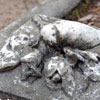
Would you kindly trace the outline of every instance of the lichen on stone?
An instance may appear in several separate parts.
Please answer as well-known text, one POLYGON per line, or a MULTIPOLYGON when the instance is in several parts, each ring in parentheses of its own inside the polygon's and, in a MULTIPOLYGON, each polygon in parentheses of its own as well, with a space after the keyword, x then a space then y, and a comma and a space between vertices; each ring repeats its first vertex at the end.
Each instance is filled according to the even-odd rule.
POLYGON ((73 9, 69 14, 70 15, 66 17, 68 17, 68 19, 75 20, 81 17, 82 17, 88 13, 88 10, 87 9, 91 8, 91 4, 93 7, 97 2, 99 0, 81 0, 81 1, 78 6, 73 9))

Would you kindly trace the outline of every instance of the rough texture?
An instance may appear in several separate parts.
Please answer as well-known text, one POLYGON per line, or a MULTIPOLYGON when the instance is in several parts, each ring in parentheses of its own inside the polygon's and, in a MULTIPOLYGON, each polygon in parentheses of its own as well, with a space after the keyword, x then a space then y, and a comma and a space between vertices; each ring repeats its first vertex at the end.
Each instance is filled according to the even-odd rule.
POLYGON ((34 50, 31 48, 38 44, 39 38, 39 31, 35 29, 36 26, 30 21, 28 22, 13 33, 13 35, 6 40, 6 44, 4 45, 0 51, 0 61, 1 61, 0 65, 0 69, 5 70, 3 69, 8 69, 9 66, 9 69, 19 64, 20 62, 20 58, 22 62, 25 61, 25 58, 23 58, 26 54, 27 56, 26 52, 29 53, 33 52, 31 51, 37 51, 35 50, 34 50), (34 30, 34 35, 33 33, 34 30), (22 56, 22 60, 21 58, 22 56))
POLYGON ((47 25, 44 26, 41 31, 41 35, 42 35, 44 40, 46 41, 51 45, 56 45, 60 46, 61 44, 62 48, 64 46, 70 46, 74 48, 85 49, 91 48, 95 46, 100 44, 100 30, 94 29, 96 28, 89 27, 89 26, 78 22, 65 20, 61 20, 59 21, 55 21, 55 22, 51 24, 51 23, 47 25))
MULTIPOLYGON (((5 42, 6 39, 7 41, 8 37, 10 37, 15 30, 16 30, 22 25, 32 18, 36 13, 41 13, 42 15, 42 13, 47 15, 52 14, 49 16, 62 17, 65 15, 80 2, 80 0, 74 0, 76 2, 73 2, 73 0, 67 0, 68 1, 64 0, 63 1, 61 0, 55 0, 55 3, 54 0, 47 0, 45 1, 41 4, 34 8, 24 16, 21 18, 15 21, 6 27, 4 29, 0 30, 0 42, 1 40, 0 45, 0 49, 4 46, 5 42), (68 6, 71 4, 73 6, 68 6), (52 10, 51 8, 52 5, 52 10), (64 7, 63 5, 64 3, 64 7), (48 12, 49 10, 49 14, 48 12)), ((43 52, 45 49, 43 45, 41 44, 39 47, 40 51, 44 54, 43 52), (41 49, 41 46, 43 46, 43 49, 41 49)), ((14 92, 10 90, 10 93, 16 94, 17 96, 16 92, 14 92)), ((3 81, 5 84, 5 79, 4 81, 2 79, 2 85, 3 85, 3 81)), ((12 86, 8 89, 7 90, 11 89, 11 87, 13 88, 12 86)), ((8 81, 9 79, 9 78, 12 79, 9 77, 10 78, 7 77, 8 81)), ((52 98, 50 99, 56 99, 54 98, 50 97, 52 98)), ((6 75, 9 76, 9 73, 6 75)), ((24 92, 23 95, 24 96, 25 96, 24 92)), ((8 88, 10 86, 9 84, 8 88)), ((56 98, 58 97, 57 95, 56 98)), ((2 78, 4 78, 3 76, 2 78)), ((4 86, 2 86, 0 86, 2 87, 4 86)), ((22 96, 21 94, 20 96, 22 96)), ((26 98, 28 98, 27 96, 26 98)), ((31 96, 30 98, 32 98, 31 96)), ((11 69, 11 66, 10 67, 11 69)))
POLYGON ((0 90, 6 92, 29 99, 40 100, 94 100, 98 100, 98 98, 100 98, 99 92, 100 94, 100 88, 99 90, 100 82, 100 55, 95 52, 88 51, 88 49, 93 48, 98 45, 100 40, 95 41, 95 33, 98 37, 99 39, 99 34, 100 30, 99 30, 77 22, 65 21, 60 19, 50 17, 50 18, 43 15, 36 15, 34 18, 23 25, 17 30, 15 31, 11 37, 9 37, 5 43, 1 45, 1 55, 5 55, 0 57, 1 62, 2 66, 0 66, 0 90), (74 38, 72 33, 75 33, 75 36, 78 35, 74 41, 66 41, 66 39, 69 39, 70 37, 74 38), (53 41, 55 37, 56 40, 57 38, 55 34, 60 36, 60 35, 63 36, 60 42, 58 41, 53 41), (19 62, 15 64, 9 62, 14 59, 12 58, 14 57, 19 59, 13 61, 17 61, 19 62), (59 30, 55 31, 55 27, 52 29, 50 26, 47 30, 47 28, 44 28, 49 25, 54 26, 59 30), (68 24, 65 22, 69 22, 70 27, 70 29, 72 28, 76 31, 67 31, 65 30, 69 30, 68 24), (91 33, 91 36, 85 39, 84 38, 84 36, 88 34, 87 32, 91 33), (66 43, 66 44, 74 42, 73 43, 75 44, 71 45, 62 45, 61 47, 61 43, 66 43), (88 46, 87 40, 90 39, 90 43, 94 45, 92 45, 88 46), (83 30, 80 30, 79 34, 76 30, 81 28, 79 27, 83 27, 83 30), (81 46, 82 45, 85 50, 81 50, 79 46, 81 46), (78 40, 79 42, 78 44, 74 43, 75 40, 78 40), (80 42, 81 38, 85 41, 80 42), (11 53, 17 56, 8 55, 11 54, 11 53), (77 24, 74 27, 73 23, 77 24), (7 53, 2 52, 4 51, 5 49, 7 53), (48 39, 48 35, 49 33, 50 37, 48 39), (58 27, 54 24, 56 24, 60 27, 58 27), (64 36, 63 35, 62 32, 65 33, 64 36), (57 24, 57 22, 62 22, 60 23, 57 24), (3 64, 3 63, 8 63, 4 65, 3 64), (10 56, 10 61, 9 59, 10 56), (9 52, 10 49, 10 53, 9 52))

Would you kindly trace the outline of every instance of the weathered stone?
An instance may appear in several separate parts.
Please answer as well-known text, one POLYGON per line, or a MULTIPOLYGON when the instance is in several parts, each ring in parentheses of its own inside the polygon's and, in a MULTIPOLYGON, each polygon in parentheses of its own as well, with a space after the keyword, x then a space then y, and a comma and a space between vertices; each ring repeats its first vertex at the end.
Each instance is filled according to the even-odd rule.
POLYGON ((20 66, 15 69, 14 70, 2 73, 0 73, 0 90, 4 91, 2 92, 7 92, 13 94, 15 94, 22 97, 33 100, 52 100, 53 98, 57 99, 55 98, 60 98, 62 100, 70 100, 61 90, 55 91, 53 91, 47 88, 46 84, 44 80, 44 77, 38 79, 31 84, 26 81, 21 81, 20 78, 21 80, 22 67, 26 67, 24 66, 20 66))
POLYGON ((56 88, 54 89, 58 88, 62 88, 61 87, 62 82, 65 77, 65 76, 68 72, 69 68, 70 70, 71 64, 67 61, 68 60, 62 57, 56 56, 55 57, 51 57, 51 59, 50 59, 45 63, 44 70, 45 77, 47 84, 47 86, 53 89, 56 88))
POLYGON ((25 51, 27 46, 28 50, 26 51, 29 52, 31 51, 32 53, 32 48, 30 48, 38 44, 39 38, 39 32, 36 28, 35 30, 36 26, 32 23, 34 22, 30 21, 28 22, 24 25, 20 27, 20 28, 13 33, 13 36, 9 37, 7 40, 5 45, 1 48, 0 53, 0 62, 1 60, 0 67, 0 71, 8 70, 11 69, 20 63, 20 58, 27 54, 25 51))
MULTIPOLYGON (((30 21, 20 27, 20 29, 15 31, 11 37, 7 40, 5 44, 1 49, 0 54, 1 52, 0 60, 2 61, 1 64, 7 59, 6 61, 7 65, 1 67, 1 71, 6 71, 4 72, 0 72, 0 89, 4 92, 12 93, 25 98, 35 100, 89 100, 89 98, 92 100, 96 100, 100 97, 99 93, 100 91, 98 88, 100 84, 100 78, 99 80, 100 74, 100 55, 95 52, 93 52, 85 50, 80 50, 80 46, 83 46, 84 49, 90 49, 90 47, 95 47, 93 46, 99 45, 99 40, 94 41, 95 39, 94 35, 96 34, 100 31, 82 24, 78 24, 77 28, 79 29, 85 26, 88 29, 84 29, 79 32, 78 37, 76 35, 75 39, 77 37, 78 41, 81 41, 81 37, 83 39, 85 40, 77 44, 76 44, 75 40, 69 42, 65 40, 70 38, 70 35, 74 38, 74 31, 73 34, 68 34, 68 38, 65 34, 64 36, 64 40, 54 42, 53 39, 59 39, 54 34, 52 38, 52 32, 55 32, 55 28, 54 26, 52 30, 50 35, 47 29, 43 30, 44 27, 49 25, 53 26, 53 25, 57 24, 57 28, 60 32, 60 28, 67 35, 66 30, 62 29, 68 24, 66 24, 67 22, 72 23, 74 23, 70 21, 62 21, 64 20, 54 18, 49 18, 45 16, 39 15, 36 16, 30 21), (14 61, 18 61, 18 63, 13 66, 10 63, 8 58, 10 57, 10 62, 13 58, 13 56, 9 56, 8 54, 10 54, 13 53, 13 55, 16 55, 14 61), (84 31, 87 37, 88 32, 92 32, 91 36, 86 38, 86 41, 85 38, 84 34, 84 31), (69 45, 61 45, 61 43, 66 43, 72 43, 74 44, 69 46, 71 47, 66 47, 69 45), (87 42, 89 38, 90 43, 94 45, 88 46, 87 42), (9 68, 9 66, 8 65, 11 65, 10 69, 15 68, 12 70, 4 70, 9 68), (4 50, 8 51, 6 52, 8 53, 4 53, 4 50), (61 23, 57 23, 61 20, 61 23), (44 32, 42 33, 40 35, 40 32, 44 32), (61 26, 64 24, 65 26, 61 26), (42 34, 45 33, 46 31, 46 34, 42 34), (86 46, 82 45, 85 44, 86 46), (94 97, 92 96, 97 95, 94 97), (48 36, 51 35, 50 37, 48 36)), ((78 30, 71 24, 74 28, 77 35, 78 30)), ((59 31, 58 33, 55 34, 59 34, 59 31)))
POLYGON ((99 39, 100 35, 100 30, 98 30, 94 28, 84 24, 78 22, 65 20, 59 20, 61 21, 56 21, 47 25, 43 26, 43 27, 41 31, 41 35, 42 35, 44 40, 48 42, 51 46, 52 45, 56 46, 57 45, 63 48, 64 46, 67 47, 65 46, 70 46, 74 48, 82 49, 86 50, 84 49, 92 48, 100 44, 100 37, 99 39))

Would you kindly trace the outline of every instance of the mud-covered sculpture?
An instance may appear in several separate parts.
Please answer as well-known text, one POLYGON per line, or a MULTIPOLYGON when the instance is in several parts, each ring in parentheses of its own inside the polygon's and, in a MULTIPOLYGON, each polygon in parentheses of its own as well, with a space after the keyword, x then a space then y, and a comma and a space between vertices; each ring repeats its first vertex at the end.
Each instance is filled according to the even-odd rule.
POLYGON ((0 72, 11 70, 19 65, 23 66, 23 71, 21 76, 21 81, 28 81, 29 83, 30 79, 33 85, 35 80, 35 79, 40 78, 42 77, 45 81, 45 87, 46 85, 49 89, 57 91, 57 90, 61 90, 69 97, 73 100, 77 97, 82 93, 87 90, 89 86, 89 82, 100 82, 100 55, 95 52, 88 51, 91 49, 99 45, 100 43, 100 30, 77 22, 65 20, 63 20, 55 18, 48 18, 47 16, 41 15, 35 15, 34 18, 23 25, 17 30, 15 31, 11 37, 9 37, 5 44, 0 51, 0 72))

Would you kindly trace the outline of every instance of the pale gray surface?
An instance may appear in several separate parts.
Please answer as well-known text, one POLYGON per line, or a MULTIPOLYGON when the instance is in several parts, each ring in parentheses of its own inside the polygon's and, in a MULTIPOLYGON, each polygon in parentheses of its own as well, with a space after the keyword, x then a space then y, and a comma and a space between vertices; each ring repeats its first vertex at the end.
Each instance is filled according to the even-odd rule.
MULTIPOLYGON (((17 95, 18 96, 25 97, 23 98, 34 100, 91 100, 99 100, 100 98, 100 73, 100 55, 96 54, 96 53, 94 50, 95 53, 79 50, 78 50, 74 48, 66 48, 67 53, 63 50, 64 48, 65 47, 59 48, 59 45, 54 47, 50 46, 49 45, 45 40, 43 43, 42 38, 39 38, 40 40, 38 45, 31 47, 32 45, 28 46, 31 48, 35 48, 39 50, 40 52, 44 57, 41 62, 38 66, 33 66, 32 62, 26 62, 23 65, 21 61, 19 65, 18 65, 12 70, 5 72, 0 72, 0 90, 4 92, 6 92, 17 95), (24 71, 25 74, 25 68, 26 70, 28 66, 31 69, 31 65, 33 69, 31 70, 34 70, 33 75, 33 77, 31 77, 27 80, 23 81, 21 79, 24 71), (50 66, 47 62, 47 64, 44 68, 45 61, 46 63, 49 59, 51 61, 51 57, 58 57, 56 56, 61 57, 64 59, 64 62, 62 59, 58 59, 62 62, 57 62, 54 60, 53 59, 54 62, 50 63, 50 66), (33 68, 36 67, 37 69, 41 68, 42 65, 42 70, 40 71, 42 75, 41 77, 34 76, 35 75, 37 75, 37 73, 34 74, 34 71, 35 72, 39 72, 33 68), (49 77, 48 78, 48 74, 45 74, 45 72, 49 73, 48 72, 51 67, 55 69, 53 74, 49 77), (65 67, 68 68, 65 72, 65 70, 62 63, 64 63, 65 59, 67 61, 71 64, 68 64, 69 67, 65 67), (55 84, 55 80, 59 77, 55 74, 58 74, 61 78, 59 82, 58 80, 55 84), (52 88, 54 83, 54 87, 57 87, 58 84, 60 84, 59 87, 61 88, 52 88), (34 79, 34 77, 37 79, 32 82, 29 80, 34 79), (52 64, 58 64, 56 66, 52 64), (48 67, 45 71, 46 66, 48 67), (64 74, 61 73, 64 72, 64 74), (27 65, 29 64, 30 66, 27 65), (58 68, 56 67, 59 66, 58 68), (46 79, 47 77, 47 81, 46 79), (49 83, 49 87, 48 85, 49 83)), ((60 20, 60 19, 53 18, 49 18, 44 16, 37 16, 35 20, 34 18, 32 22, 35 29, 40 29, 46 24, 53 21, 60 20), (34 26, 35 24, 37 27, 34 26), (38 22, 37 20, 38 18, 38 22)), ((20 30, 23 34, 24 31, 27 35, 27 27, 25 28, 23 28, 23 26, 28 26, 28 24, 26 22, 25 25, 22 26, 23 32, 20 30)), ((22 52, 22 56, 23 54, 25 55, 29 53, 30 52, 26 50, 25 46, 27 46, 27 44, 25 44, 23 48, 25 51, 26 52, 22 52)), ((18 48, 19 52, 22 50, 22 49, 19 44, 18 48)), ((31 33, 35 34, 36 32, 36 30, 32 30, 31 33)), ((2 42, 1 48, 5 43, 2 42)), ((37 58, 37 56, 36 55, 36 60, 39 60, 37 58)), ((51 68, 50 73, 52 73, 52 70, 51 68)), ((37 62, 35 60, 35 62, 36 64, 37 62)), ((17 32, 19 31, 17 30, 16 30, 17 32)))
MULTIPOLYGON (((68 12, 78 4, 80 0, 45 0, 47 1, 41 4, 37 6, 39 7, 34 8, 24 16, 16 21, 12 23, 2 30, 0 32, 0 38, 1 36, 0 42, 1 40, 0 45, 1 45, 0 47, 2 47, 4 45, 5 41, 12 33, 14 31, 17 29, 23 24, 29 20, 33 16, 37 13, 45 14, 49 16, 61 17, 65 16, 68 12), (69 6, 70 5, 72 6, 69 6)), ((34 93, 30 93, 30 95, 27 96, 27 93, 22 93, 21 91, 23 90, 24 92, 26 91, 22 88, 21 90, 17 85, 15 86, 11 86, 14 84, 13 81, 14 80, 16 75, 18 74, 19 77, 20 72, 21 68, 20 70, 21 66, 20 68, 14 69, 14 73, 12 70, 11 72, 1 73, 0 77, 1 76, 0 80, 1 86, 0 85, 1 89, 0 90, 3 91, 18 95, 22 97, 23 96, 27 98, 30 98, 35 100, 35 98, 32 98, 31 94, 34 95, 32 94, 34 93), (18 92, 17 90, 18 88, 18 92)), ((10 100, 24 100, 16 97, 14 99, 13 95, 12 98, 10 95, 8 96, 10 100)), ((7 96, 5 94, 1 93, 2 96, 0 96, 1 97, 3 98, 0 98, 1 99, 6 99, 4 98, 3 97, 3 94, 6 98, 7 96)), ((30 92, 29 88, 28 91, 26 88, 25 88, 28 92, 29 89, 30 92)), ((42 92, 42 93, 46 94, 43 92, 42 92)), ((51 99, 53 99, 52 97, 51 99)), ((43 100, 42 98, 41 100, 43 100)), ((44 95, 43 96, 44 98, 44 95)))

